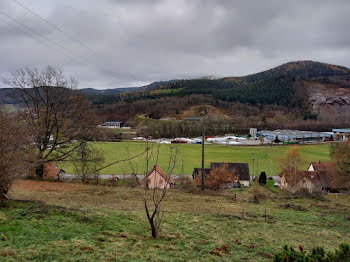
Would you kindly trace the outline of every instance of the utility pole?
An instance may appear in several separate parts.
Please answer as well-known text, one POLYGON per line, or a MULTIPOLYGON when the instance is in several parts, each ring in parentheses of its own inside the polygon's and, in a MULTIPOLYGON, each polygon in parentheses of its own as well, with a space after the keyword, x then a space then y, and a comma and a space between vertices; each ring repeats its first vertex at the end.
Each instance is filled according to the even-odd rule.
POLYGON ((205 185, 205 175, 204 158, 204 154, 205 150, 204 152, 205 135, 204 116, 201 121, 202 121, 202 173, 201 186, 201 190, 204 191, 205 185))
POLYGON ((182 175, 184 175, 184 160, 182 158, 182 175))
POLYGON ((201 129, 202 137, 201 141, 202 151, 202 169, 201 186, 201 190, 204 190, 205 186, 205 169, 204 165, 205 159, 204 161, 204 156, 205 150, 204 152, 205 138, 205 124, 204 126, 205 115, 209 112, 205 111, 203 116, 197 117, 189 117, 191 118, 187 120, 194 121, 201 121, 201 125, 202 125, 201 129))
POLYGON ((252 154, 252 174, 254 177, 254 159, 255 161, 254 156, 254 151, 252 154))
POLYGON ((295 183, 296 185, 296 172, 297 174, 296 170, 297 172, 296 165, 296 159, 294 159, 294 171, 295 183))

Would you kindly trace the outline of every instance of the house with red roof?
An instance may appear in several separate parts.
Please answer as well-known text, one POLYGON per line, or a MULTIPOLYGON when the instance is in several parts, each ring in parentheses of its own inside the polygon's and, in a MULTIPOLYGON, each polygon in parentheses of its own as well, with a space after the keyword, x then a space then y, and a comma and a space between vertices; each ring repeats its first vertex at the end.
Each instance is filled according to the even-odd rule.
POLYGON ((284 189, 294 193, 298 191, 305 190, 311 193, 316 192, 331 190, 332 186, 330 177, 331 171, 332 173, 333 164, 328 162, 317 162, 311 162, 307 171, 301 171, 292 169, 284 170, 281 174, 281 189, 284 189))

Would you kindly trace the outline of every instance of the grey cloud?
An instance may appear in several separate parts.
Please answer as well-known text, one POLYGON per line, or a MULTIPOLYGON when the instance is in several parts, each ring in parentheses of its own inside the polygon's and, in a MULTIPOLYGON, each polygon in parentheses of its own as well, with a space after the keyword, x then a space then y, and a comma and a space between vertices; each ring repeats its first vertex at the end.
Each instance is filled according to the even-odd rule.
MULTIPOLYGON (((246 1, 213 1, 209 0, 177 1, 154 0, 148 1, 105 0, 97 2, 92 0, 50 1, 39 0, 29 6, 34 10, 38 10, 43 17, 61 28, 68 34, 79 40, 96 52, 91 53, 88 49, 68 38, 41 21, 18 6, 0 1, 0 9, 13 16, 17 19, 75 53, 72 60, 69 53, 57 47, 48 48, 0 22, 1 46, 0 74, 5 76, 9 72, 26 65, 41 66, 49 64, 60 65, 67 73, 75 76, 84 87, 108 88, 139 85, 153 81, 177 78, 188 78, 206 75, 224 76, 231 75, 242 75, 261 71, 291 60, 309 59, 350 66, 350 37, 348 30, 350 23, 348 16, 350 9, 350 2, 346 0, 332 1, 262 1, 258 0, 246 1)), ((0 19, 5 19, 0 13, 0 19)))

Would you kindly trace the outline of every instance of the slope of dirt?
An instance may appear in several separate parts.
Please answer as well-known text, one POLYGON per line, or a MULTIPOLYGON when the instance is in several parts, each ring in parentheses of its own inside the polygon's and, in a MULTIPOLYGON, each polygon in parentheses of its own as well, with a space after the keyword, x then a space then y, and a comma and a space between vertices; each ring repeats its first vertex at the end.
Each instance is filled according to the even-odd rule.
POLYGON ((350 88, 345 88, 335 84, 329 84, 317 82, 304 82, 306 89, 308 100, 312 106, 314 112, 318 114, 319 119, 328 120, 335 119, 335 117, 339 119, 350 119, 350 88))
POLYGON ((225 110, 217 108, 211 105, 195 105, 197 106, 193 106, 188 109, 183 111, 183 112, 176 117, 176 118, 180 119, 184 119, 185 117, 198 116, 203 115, 204 113, 208 113, 206 115, 209 117, 221 118, 230 119, 233 117, 227 112, 225 112, 225 110))

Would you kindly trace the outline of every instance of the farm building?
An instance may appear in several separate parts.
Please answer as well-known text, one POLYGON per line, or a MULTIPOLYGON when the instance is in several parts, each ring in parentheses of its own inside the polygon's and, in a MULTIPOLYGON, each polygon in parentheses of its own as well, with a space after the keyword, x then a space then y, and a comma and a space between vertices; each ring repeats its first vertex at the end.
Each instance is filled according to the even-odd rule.
POLYGON ((174 180, 169 176, 165 174, 165 173, 161 168, 161 167, 157 165, 156 164, 148 174, 146 178, 147 180, 147 186, 150 188, 160 188, 162 189, 166 187, 169 188, 174 184, 174 180))
POLYGON ((124 124, 123 122, 113 121, 108 121, 104 123, 99 125, 98 127, 111 128, 121 128, 125 125, 124 124))
MULTIPOLYGON (((211 167, 206 169, 205 170, 205 176, 209 176, 211 172, 215 169, 221 168, 225 166, 227 166, 227 168, 228 172, 233 173, 238 177, 237 184, 238 182, 242 185, 245 186, 249 186, 250 184, 250 180, 249 167, 247 163, 211 163, 211 167)), ((202 169, 200 168, 194 168, 192 175, 192 176, 194 180, 197 176, 202 174, 202 169)))
POLYGON ((65 173, 66 172, 62 169, 59 169, 56 164, 55 162, 46 162, 48 163, 44 163, 43 176, 44 179, 58 179, 60 175, 65 173))

